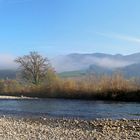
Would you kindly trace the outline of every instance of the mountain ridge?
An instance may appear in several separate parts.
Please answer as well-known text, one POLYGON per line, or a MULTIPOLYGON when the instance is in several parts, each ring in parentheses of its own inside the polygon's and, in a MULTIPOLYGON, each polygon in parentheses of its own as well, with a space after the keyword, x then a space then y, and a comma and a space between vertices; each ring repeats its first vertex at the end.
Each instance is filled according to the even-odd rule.
MULTIPOLYGON (((56 71, 56 72, 61 74, 64 75, 76 76, 85 75, 86 73, 103 74, 111 74, 117 71, 121 72, 126 76, 140 76, 140 53, 128 54, 130 55, 114 54, 96 53, 92 53, 88 54, 88 53, 83 54, 79 53, 74 53, 66 55, 54 58, 52 62, 51 60, 52 65, 56 71)), ((5 79, 7 78, 12 79, 16 78, 16 74, 17 70, 3 69, 5 70, 0 70, 0 79, 5 79)))
POLYGON ((121 68, 132 64, 139 63, 140 63, 140 53, 131 54, 127 55, 117 54, 112 55, 114 54, 97 53, 92 53, 88 54, 88 53, 83 54, 77 53, 74 53, 66 55, 57 57, 52 60, 52 64, 55 68, 57 72, 72 71, 84 69, 86 69, 91 65, 95 65, 103 67, 112 69, 113 68, 121 68))

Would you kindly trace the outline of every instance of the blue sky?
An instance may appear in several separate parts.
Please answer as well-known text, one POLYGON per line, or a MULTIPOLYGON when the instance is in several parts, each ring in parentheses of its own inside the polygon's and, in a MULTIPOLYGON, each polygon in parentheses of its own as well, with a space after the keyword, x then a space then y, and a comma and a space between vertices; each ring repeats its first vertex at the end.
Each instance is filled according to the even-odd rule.
POLYGON ((0 0, 0 54, 11 56, 18 56, 26 54, 31 51, 37 51, 51 58, 60 55, 72 53, 93 53, 98 52, 115 54, 119 53, 124 54, 129 54, 137 52, 140 52, 140 1, 138 0, 0 0))

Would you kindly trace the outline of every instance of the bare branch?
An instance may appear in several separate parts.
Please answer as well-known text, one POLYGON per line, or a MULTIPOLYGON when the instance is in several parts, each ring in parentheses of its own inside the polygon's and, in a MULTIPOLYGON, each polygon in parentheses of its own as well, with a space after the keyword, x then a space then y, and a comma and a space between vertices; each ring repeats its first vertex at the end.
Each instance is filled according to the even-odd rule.
POLYGON ((51 66, 48 59, 43 57, 36 52, 30 52, 30 54, 28 55, 24 55, 23 57, 19 57, 14 61, 19 64, 20 64, 20 67, 22 78, 27 81, 37 85, 38 84, 43 81, 47 74, 48 69, 52 68, 51 67, 51 66))

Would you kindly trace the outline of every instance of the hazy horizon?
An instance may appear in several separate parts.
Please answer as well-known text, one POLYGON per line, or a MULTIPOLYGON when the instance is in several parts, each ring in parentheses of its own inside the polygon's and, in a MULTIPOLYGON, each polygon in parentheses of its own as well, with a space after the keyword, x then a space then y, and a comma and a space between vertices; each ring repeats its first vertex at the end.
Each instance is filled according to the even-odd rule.
MULTIPOLYGON (((72 53, 64 55, 59 55, 53 58, 49 59, 50 62, 57 72, 70 71, 81 70, 87 68, 91 65, 96 65, 105 68, 112 69, 122 67, 124 67, 132 64, 139 63, 139 59, 137 60, 132 61, 133 59, 133 58, 128 60, 126 59, 125 58, 126 57, 130 57, 131 58, 131 55, 135 55, 135 56, 139 55, 140 57, 140 52, 126 55, 120 54, 115 54, 99 53, 95 52, 97 53, 72 53), (77 59, 73 58, 76 56, 77 57, 82 56, 83 58, 79 60, 79 58, 77 59), (124 57, 124 58, 118 58, 120 57, 124 57)), ((14 70, 18 68, 18 66, 14 61, 16 57, 13 57, 9 55, 5 56, 6 55, 0 55, 0 70, 11 69, 11 70, 13 69, 14 70)), ((45 57, 48 57, 44 55, 42 55, 45 57)))
POLYGON ((16 66, 13 61, 16 57, 28 54, 31 51, 36 51, 50 59, 52 59, 56 57, 73 53, 87 54, 96 53, 117 54, 121 54, 126 55, 140 52, 140 17, 139 19, 140 11, 139 7, 140 1, 138 0, 120 0, 114 1, 110 0, 106 1, 100 0, 68 0, 70 1, 62 0, 39 0, 0 0, 0 20, 1 18, 0 27, 0 69, 16 68, 16 66))

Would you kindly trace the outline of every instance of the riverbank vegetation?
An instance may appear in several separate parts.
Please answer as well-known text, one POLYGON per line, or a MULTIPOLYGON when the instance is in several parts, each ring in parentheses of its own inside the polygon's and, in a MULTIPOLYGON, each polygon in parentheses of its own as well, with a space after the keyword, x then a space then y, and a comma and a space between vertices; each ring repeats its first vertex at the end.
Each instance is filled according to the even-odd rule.
POLYGON ((121 74, 115 74, 111 76, 101 75, 103 76, 89 75, 81 77, 71 78, 61 78, 59 77, 55 74, 50 72, 50 73, 46 78, 44 82, 38 85, 32 84, 23 83, 17 80, 0 80, 0 95, 21 96, 33 97, 48 98, 46 97, 53 98, 61 98, 82 99, 92 99, 111 100, 132 101, 140 101, 140 84, 138 79, 133 78, 129 79, 125 79, 121 74))
POLYGON ((47 58, 42 57, 42 56, 35 52, 31 52, 30 54, 16 59, 16 62, 20 64, 20 74, 17 74, 17 78, 14 80, 6 79, 8 80, 0 80, 0 95, 19 96, 35 97, 46 98, 59 98, 82 99, 91 99, 108 100, 131 101, 140 101, 140 85, 139 78, 132 78, 126 79, 122 74, 116 73, 112 75, 102 75, 88 74, 78 77, 67 77, 63 78, 58 76, 53 69, 50 64, 47 58))

